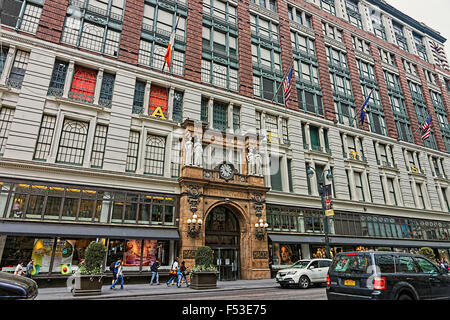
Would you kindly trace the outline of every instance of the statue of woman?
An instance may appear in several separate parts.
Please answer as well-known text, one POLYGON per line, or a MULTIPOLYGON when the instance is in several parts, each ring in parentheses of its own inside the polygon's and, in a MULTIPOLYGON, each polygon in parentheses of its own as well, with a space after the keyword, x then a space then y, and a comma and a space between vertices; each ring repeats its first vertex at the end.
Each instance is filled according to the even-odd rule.
POLYGON ((255 175, 260 176, 262 176, 262 158, 261 154, 257 151, 254 156, 255 166, 255 175))
POLYGON ((185 164, 186 166, 190 166, 192 165, 193 147, 192 137, 190 133, 189 132, 186 136, 185 141, 185 164))
POLYGON ((202 167, 203 157, 203 152, 202 141, 201 137, 197 137, 195 138, 194 149, 194 166, 202 167))
POLYGON ((255 158, 254 149, 253 147, 249 147, 249 151, 247 156, 248 166, 248 175, 254 175, 255 173, 255 158))

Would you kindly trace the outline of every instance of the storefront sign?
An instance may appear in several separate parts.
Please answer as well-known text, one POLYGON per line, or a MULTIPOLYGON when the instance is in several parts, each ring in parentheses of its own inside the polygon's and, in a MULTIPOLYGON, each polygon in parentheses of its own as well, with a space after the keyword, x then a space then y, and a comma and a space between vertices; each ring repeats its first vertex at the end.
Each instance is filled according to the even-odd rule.
POLYGON ((196 250, 183 250, 183 258, 186 259, 195 259, 195 256, 196 250))
POLYGON ((268 259, 268 252, 266 251, 253 251, 253 259, 268 259))

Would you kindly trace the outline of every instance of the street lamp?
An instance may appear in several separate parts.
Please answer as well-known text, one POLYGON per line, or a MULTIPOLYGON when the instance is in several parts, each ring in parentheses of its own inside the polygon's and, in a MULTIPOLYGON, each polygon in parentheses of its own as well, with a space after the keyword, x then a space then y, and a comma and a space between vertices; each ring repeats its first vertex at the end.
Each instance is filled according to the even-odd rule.
POLYGON ((188 230, 188 235, 193 238, 197 237, 197 236, 200 232, 202 223, 202 219, 198 218, 196 214, 195 213, 192 217, 192 218, 187 220, 188 230))
POLYGON ((259 219, 258 223, 255 224, 255 226, 256 230, 255 235, 258 240, 263 240, 265 236, 266 232, 266 227, 267 229, 268 225, 267 223, 262 220, 264 219, 259 219))
MULTIPOLYGON (((322 176, 318 177, 319 187, 319 195, 321 196, 321 200, 323 217, 324 230, 325 240, 326 258, 330 259, 330 255, 329 234, 329 230, 328 217, 325 212, 326 208, 325 203, 325 197, 324 186, 323 175, 322 176)), ((313 175, 316 173, 314 169, 308 165, 307 168, 307 172, 306 170, 308 176, 313 175)), ((329 170, 328 168, 326 177, 329 181, 333 179, 333 175, 330 169, 329 170)))

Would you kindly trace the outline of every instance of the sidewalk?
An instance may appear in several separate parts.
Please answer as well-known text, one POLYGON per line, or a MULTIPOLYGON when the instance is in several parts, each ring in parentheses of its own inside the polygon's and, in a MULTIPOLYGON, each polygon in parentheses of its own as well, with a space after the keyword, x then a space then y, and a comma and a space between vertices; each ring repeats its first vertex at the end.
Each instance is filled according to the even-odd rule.
POLYGON ((167 286, 166 282, 163 282, 159 285, 153 284, 151 287, 149 283, 143 284, 124 284, 124 290, 120 290, 120 285, 116 285, 116 289, 111 290, 108 285, 102 286, 102 295, 74 297, 68 288, 64 287, 54 288, 40 288, 36 300, 54 300, 93 299, 102 299, 140 296, 144 296, 150 294, 169 295, 169 299, 176 299, 176 294, 189 292, 193 294, 203 292, 213 291, 236 290, 268 288, 278 287, 278 285, 274 279, 265 279, 261 280, 247 280, 225 281, 218 281, 216 289, 195 290, 190 288, 186 288, 184 283, 179 289, 174 285, 167 286))

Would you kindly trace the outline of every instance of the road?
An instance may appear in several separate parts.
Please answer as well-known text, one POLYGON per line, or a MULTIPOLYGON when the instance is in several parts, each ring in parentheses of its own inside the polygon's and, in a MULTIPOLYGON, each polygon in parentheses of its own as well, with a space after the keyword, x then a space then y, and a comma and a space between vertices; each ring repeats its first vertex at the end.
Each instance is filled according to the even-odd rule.
MULTIPOLYGON (((315 287, 304 290, 296 288, 283 289, 278 287, 273 288, 240 290, 231 290, 210 292, 182 293, 177 294, 170 297, 179 300, 246 300, 326 300, 326 289, 323 287, 315 287)), ((166 295, 144 295, 146 296, 132 297, 122 297, 121 300, 167 300, 168 296, 166 295)))

